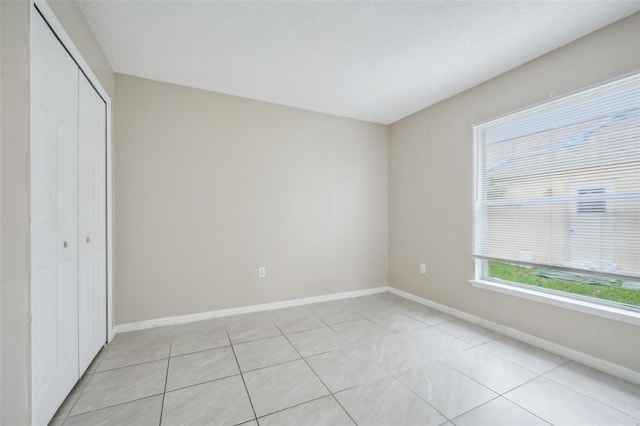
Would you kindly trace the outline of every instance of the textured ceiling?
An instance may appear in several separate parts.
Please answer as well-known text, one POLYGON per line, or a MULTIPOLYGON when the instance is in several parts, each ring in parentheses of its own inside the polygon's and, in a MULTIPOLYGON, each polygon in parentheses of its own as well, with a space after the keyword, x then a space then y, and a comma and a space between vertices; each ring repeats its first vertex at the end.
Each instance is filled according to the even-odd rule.
POLYGON ((624 17, 640 9, 640 1, 423 1, 357 2, 293 1, 127 1, 77 0, 115 72, 379 123, 388 124, 471 87, 624 17))

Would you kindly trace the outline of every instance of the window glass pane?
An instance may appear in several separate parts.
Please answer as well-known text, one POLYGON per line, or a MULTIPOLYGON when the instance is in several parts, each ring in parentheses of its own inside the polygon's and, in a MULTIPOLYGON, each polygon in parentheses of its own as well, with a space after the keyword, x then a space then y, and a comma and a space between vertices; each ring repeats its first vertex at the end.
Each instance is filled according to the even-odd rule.
POLYGON ((474 256, 491 261, 483 277, 545 288, 637 307, 640 294, 640 74, 631 76, 533 107, 474 127, 474 256))
POLYGON ((528 267, 512 264, 490 261, 489 260, 487 278, 491 278, 533 286, 553 291, 565 292, 590 298, 620 303, 632 307, 640 307, 640 282, 632 282, 619 279, 574 272, 528 267))

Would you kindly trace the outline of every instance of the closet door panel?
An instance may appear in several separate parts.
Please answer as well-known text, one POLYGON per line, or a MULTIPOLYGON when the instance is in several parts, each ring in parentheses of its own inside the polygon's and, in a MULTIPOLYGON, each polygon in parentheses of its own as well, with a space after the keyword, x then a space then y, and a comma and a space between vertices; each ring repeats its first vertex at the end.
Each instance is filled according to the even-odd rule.
MULTIPOLYGON (((32 308, 32 379, 34 414, 33 422, 38 424, 36 415, 46 403, 46 396, 56 391, 57 381, 56 357, 47 356, 47 349, 55 348, 56 328, 56 305, 47 301, 56 300, 57 291, 56 250, 57 231, 56 226, 56 132, 56 119, 55 88, 51 81, 51 76, 44 75, 48 65, 56 62, 55 50, 49 49, 46 45, 34 51, 31 59, 34 72, 31 81, 32 96, 31 109, 32 113, 31 146, 31 256, 32 308)), ((47 38, 45 23, 34 22, 33 32, 34 44, 47 38)), ((44 421, 40 415, 40 422, 44 421)))
POLYGON ((78 315, 78 203, 78 136, 77 132, 78 120, 78 91, 77 86, 78 68, 65 51, 61 51, 59 58, 60 63, 57 88, 58 115, 57 174, 57 249, 58 295, 57 299, 59 331, 59 339, 57 349, 59 362, 74 369, 75 376, 70 383, 72 388, 77 379, 78 357, 77 351, 78 339, 77 333, 78 315))
POLYGON ((78 209, 77 182, 78 69, 75 63, 53 35, 39 15, 32 23, 32 133, 31 156, 31 218, 32 328, 32 384, 33 424, 43 424, 49 420, 78 379, 77 326, 78 281, 77 270, 78 266, 77 221, 78 209))
POLYGON ((79 81, 79 234, 80 238, 79 279, 79 333, 80 373, 82 374, 100 349, 106 343, 106 104, 85 77, 81 75, 79 81))

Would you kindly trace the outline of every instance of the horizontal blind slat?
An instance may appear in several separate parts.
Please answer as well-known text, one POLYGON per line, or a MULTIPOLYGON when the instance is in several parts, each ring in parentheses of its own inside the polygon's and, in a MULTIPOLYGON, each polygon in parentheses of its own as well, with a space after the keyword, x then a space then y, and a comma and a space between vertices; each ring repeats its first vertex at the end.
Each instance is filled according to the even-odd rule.
POLYGON ((499 259, 506 262, 522 263, 525 257, 530 264, 601 273, 640 280, 640 73, 632 76, 575 94, 554 100, 474 127, 474 234, 473 253, 479 259, 499 259))

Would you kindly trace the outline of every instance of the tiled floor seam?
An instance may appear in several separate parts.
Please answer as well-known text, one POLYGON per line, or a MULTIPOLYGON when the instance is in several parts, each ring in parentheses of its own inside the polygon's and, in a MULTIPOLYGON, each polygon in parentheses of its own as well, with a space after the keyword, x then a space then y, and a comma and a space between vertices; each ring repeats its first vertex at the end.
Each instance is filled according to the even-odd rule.
MULTIPOLYGON (((71 406, 66 415, 52 418, 51 421, 63 419, 66 420, 70 415, 85 389, 93 376, 97 371, 96 371, 100 364, 104 358, 104 354, 100 354, 104 350, 106 354, 107 347, 106 349, 107 344, 105 344, 98 352, 90 364, 87 370, 83 375, 80 380, 86 376, 88 376, 88 379, 80 391, 80 393, 71 406), (91 365, 98 356, 99 358, 97 363, 90 373, 91 365)), ((74 390, 72 389, 70 393, 74 390)))
MULTIPOLYGON (((544 375, 551 371, 568 363, 571 360, 566 359, 561 363, 554 366, 548 370, 544 372, 540 373, 531 369, 524 365, 520 365, 512 361, 501 354, 495 353, 480 347, 490 342, 486 342, 473 347, 482 350, 492 355, 510 363, 525 369, 528 371, 537 375, 544 375)), ((549 351, 544 350, 547 352, 564 359, 562 356, 549 351)), ((536 349, 545 350, 533 345, 528 345, 536 349)), ((492 342, 508 336, 502 336, 497 339, 494 339, 492 342)), ((471 349, 471 347, 466 349, 471 349)))
MULTIPOLYGON (((80 391, 77 398, 75 400, 69 409, 67 413, 63 416, 54 417, 51 421, 62 419, 66 420, 70 415, 70 414, 78 401, 82 395, 89 382, 93 376, 93 373, 88 374, 89 378, 88 379, 80 391)), ((67 399, 68 397, 70 395, 67 395, 67 399)), ((74 391, 72 389, 72 391, 70 393, 74 391)))
POLYGON ((463 412, 450 419, 448 419, 448 421, 453 423, 453 420, 462 416, 468 413, 494 401, 502 397, 500 396, 502 395, 497 395, 497 396, 488 400, 477 406, 470 408, 470 409, 463 412))
POLYGON ((169 360, 170 358, 169 356, 165 358, 159 358, 142 362, 135 363, 113 368, 108 369, 100 371, 96 371, 91 375, 106 373, 126 368, 138 366, 147 364, 164 360, 169 360))
POLYGON ((414 395, 420 400, 424 402, 426 404, 433 409, 445 419, 448 421, 452 420, 435 407, 432 405, 421 396, 414 391, 403 383, 396 377, 395 376, 391 376, 394 380, 404 388, 414 395))
POLYGON ((220 377, 213 379, 195 383, 169 390, 165 390, 165 393, 171 393, 177 391, 178 391, 205 384, 211 383, 225 379, 227 379, 233 377, 239 376, 241 373, 237 373, 235 374, 231 374, 226 376, 220 377))
POLYGON ((384 329, 377 324, 366 317, 362 317, 362 319, 342 322, 335 324, 331 324, 329 327, 335 332, 339 334, 333 327, 335 325, 339 325, 346 324, 351 322, 360 321, 364 320, 369 322, 371 324, 383 330, 384 329))
POLYGON ((413 317, 409 314, 405 312, 399 310, 393 312, 398 313, 408 318, 426 325, 428 327, 429 327, 433 326, 420 319, 413 317))
POLYGON ((354 425, 358 426, 358 424, 356 421, 349 412, 342 404, 335 395, 334 393, 330 393, 331 396, 342 409, 347 415, 354 424, 354 425))
POLYGON ((426 308, 436 311, 437 313, 446 315, 451 316, 451 319, 444 321, 431 324, 414 316, 409 313, 404 313, 404 314, 417 321, 427 324, 432 327, 435 327, 439 325, 455 321, 457 320, 457 318, 436 309, 424 306, 426 308))
MULTIPOLYGON (((244 341, 240 341, 236 342, 232 341, 229 334, 228 335, 230 340, 230 344, 232 345, 236 345, 248 343, 269 339, 274 337, 278 337, 278 335, 263 337, 258 338, 250 340, 244 341)), ((228 329, 227 332, 228 334, 228 329)))
POLYGON ((544 374, 537 374, 536 376, 499 395, 508 401, 513 404, 527 412, 541 419, 548 424, 553 425, 551 421, 546 419, 542 417, 538 414, 530 410, 514 401, 506 396, 509 393, 528 384, 537 379, 544 376, 544 374))
MULTIPOLYGON (((203 382, 194 383, 189 385, 169 390, 166 390, 166 382, 165 385, 165 393, 170 393, 181 390, 186 389, 197 386, 218 381, 232 377, 239 376, 244 373, 248 373, 258 371, 285 364, 300 360, 304 360, 307 365, 309 366, 316 376, 318 376, 309 365, 306 361, 304 357, 301 356, 299 359, 281 362, 258 368, 242 372, 241 373, 240 369, 238 373, 216 378, 216 379, 201 381, 203 382)), ((148 398, 152 396, 160 395, 160 393, 151 395, 140 398, 138 398, 111 406, 104 407, 86 412, 87 413, 102 410, 102 409, 120 405, 148 398)), ((339 392, 359 386, 360 385, 356 385, 340 390, 339 392)), ((324 352, 325 353, 332 352, 330 351, 324 352)), ((323 381, 318 377, 321 382, 323 381)), ((310 356, 315 356, 314 354, 310 356)), ((157 362, 156 360, 152 362, 157 362)), ((329 390, 330 394, 332 392, 329 390)), ((327 394, 323 396, 328 396, 327 394)), ((84 412, 80 414, 85 414, 84 412)), ((260 417, 265 417, 264 415, 260 417)), ((237 357, 236 360, 237 363, 237 357)), ((63 418, 62 417, 57 418, 63 418)))
MULTIPOLYGON (((553 369, 548 371, 540 375, 539 377, 542 377, 568 389, 577 393, 589 399, 597 402, 606 406, 635 419, 638 421, 638 425, 640 426, 640 418, 639 418, 632 414, 622 410, 622 409, 611 405, 603 401, 595 399, 595 398, 582 392, 579 390, 545 375, 556 369, 556 368, 553 369)), ((558 366, 561 367, 566 364, 566 362, 558 366)))
MULTIPOLYGON (((239 372, 240 370, 240 375, 251 406, 252 411, 254 415, 253 419, 257 421, 257 417, 254 405, 250 394, 243 374, 238 361, 233 344, 232 343, 231 347, 239 372)), ((230 341, 231 343, 231 338, 227 329, 227 334, 230 341)))
POLYGON ((366 318, 354 311, 353 312, 360 316, 360 318, 351 320, 335 322, 335 323, 330 324, 319 318, 318 319, 326 325, 326 326, 331 328, 332 325, 336 325, 345 324, 350 322, 359 321, 365 319, 367 319, 366 318))
MULTIPOLYGON (((331 328, 330 325, 320 318, 318 318, 320 322, 322 322, 326 327, 331 328)), ((292 332, 291 334, 293 334, 292 332)))
MULTIPOLYGON (((318 379, 329 393, 329 394, 336 402, 342 409, 356 426, 357 426, 357 423, 350 414, 335 396, 331 390, 324 382, 315 371, 304 357, 300 354, 298 350, 289 340, 285 334, 285 337, 289 343, 294 349, 305 363, 310 370, 318 379)), ((329 395, 325 395, 325 396, 315 399, 320 399, 329 395)), ((309 400, 304 403, 310 402, 309 400)))
MULTIPOLYGON (((271 412, 268 413, 258 417, 254 420, 258 421, 258 419, 263 419, 272 415, 278 413, 294 408, 298 407, 302 405, 322 399, 334 395, 328 394, 330 395, 323 395, 319 397, 314 398, 310 400, 295 404, 295 405, 290 406, 271 412)), ((244 423, 240 423, 240 425, 246 423, 248 422, 242 422, 244 423)))
POLYGON ((109 342, 106 342, 96 355, 96 357, 100 357, 97 363, 94 367, 90 374, 92 374, 96 372, 104 359, 104 355, 105 356, 108 349, 109 342), (105 352, 103 353, 101 355, 101 352, 105 352))
POLYGON ((272 367, 281 365, 296 361, 300 359, 302 359, 302 356, 301 358, 279 362, 260 367, 249 370, 243 371, 241 370, 242 373, 249 373, 265 369, 272 367))
MULTIPOLYGON (((485 405, 489 403, 498 399, 503 398, 509 402, 513 404, 532 415, 538 418, 551 426, 553 426, 553 424, 535 413, 507 398, 503 395, 521 386, 520 385, 502 394, 498 394, 498 396, 487 401, 460 414, 449 420, 453 423, 453 420, 460 417, 485 405)), ((535 377, 522 384, 523 385, 537 378, 535 377)))
POLYGON ((499 339, 501 337, 500 336, 478 343, 476 343, 470 342, 452 333, 437 326, 434 327, 439 331, 464 342, 472 346, 466 349, 468 349, 475 348, 482 345, 492 342, 499 339))
POLYGON ((354 322, 365 320, 371 322, 371 321, 364 317, 362 317, 359 319, 352 320, 341 322, 331 324, 325 323, 327 327, 328 327, 333 331, 336 333, 338 333, 333 327, 338 325, 342 325, 354 322))
POLYGON ((91 410, 76 414, 72 416, 70 415, 65 418, 65 420, 84 415, 93 413, 111 408, 120 406, 139 401, 158 396, 163 395, 163 393, 159 393, 155 394, 149 395, 143 397, 130 400, 111 405, 106 406, 91 410))
MULTIPOLYGON (((160 395, 163 395, 163 401, 166 393, 172 393, 172 392, 190 388, 208 383, 210 383, 229 378, 230 377, 240 376, 242 373, 238 373, 227 376, 201 382, 167 391, 165 382, 165 390, 163 393, 159 393, 138 398, 116 404, 103 407, 74 415, 75 416, 66 416, 66 418, 71 417, 75 417, 81 415, 98 411, 105 409, 110 408, 153 397, 160 395)), ((62 418, 61 416, 57 419, 62 418)))
POLYGON ((159 425, 163 424, 162 423, 162 419, 164 410, 164 404, 167 390, 168 376, 171 363, 171 354, 173 341, 173 337, 172 335, 172 340, 170 344, 169 351, 169 357, 167 361, 167 367, 166 371, 165 378, 164 390, 162 396, 162 402, 161 406, 160 415, 159 425))
POLYGON ((200 349, 195 351, 177 354, 175 355, 171 355, 170 358, 176 358, 204 352, 211 351, 216 349, 220 349, 225 348, 231 346, 231 344, 228 345, 211 347, 204 349, 200 349))
MULTIPOLYGON (((516 402, 503 395, 500 396, 502 397, 511 403, 515 405, 521 409, 541 419, 545 422, 553 426, 555 424, 551 422, 551 421, 544 418, 532 411, 522 406, 516 402)), ((521 386, 519 386, 511 390, 514 390, 521 386)))
MULTIPOLYGON (((496 396, 464 412, 449 418, 439 411, 425 400, 410 389, 399 380, 398 376, 401 372, 396 372, 391 368, 385 368, 374 359, 367 356, 367 358, 385 371, 395 381, 399 383, 426 404, 431 407, 445 419, 452 423, 456 419, 499 399, 505 398, 502 401, 507 401, 525 412, 530 414, 538 418, 547 423, 551 422, 544 419, 537 414, 509 399, 506 395, 542 377, 564 388, 574 392, 575 397, 581 396, 594 403, 599 403, 602 408, 606 407, 618 413, 626 414, 637 421, 640 420, 634 415, 622 409, 608 403, 601 401, 595 396, 591 396, 580 391, 579 389, 572 386, 573 382, 571 381, 564 383, 557 380, 549 376, 553 371, 566 365, 570 361, 559 355, 547 350, 547 352, 561 357, 563 361, 558 364, 553 359, 548 363, 545 357, 540 358, 540 365, 545 368, 537 368, 537 372, 527 368, 526 361, 517 362, 512 360, 520 359, 517 353, 513 354, 507 353, 493 352, 485 349, 482 345, 509 337, 503 335, 475 344, 463 339, 452 332, 439 328, 439 325, 445 324, 456 320, 456 318, 452 318, 447 321, 439 322, 436 324, 430 324, 412 316, 408 313, 398 310, 393 310, 390 312, 385 312, 384 315, 394 312, 417 321, 425 325, 425 328, 435 327, 441 332, 454 338, 459 339, 470 345, 462 351, 476 348, 496 358, 511 365, 519 367, 524 369, 531 373, 531 378, 501 393, 484 384, 478 380, 447 362, 448 357, 438 358, 444 363, 460 374, 494 393, 496 396), (547 369, 549 364, 554 365, 547 369)), ((52 419, 64 422, 71 418, 138 401, 153 397, 157 398, 160 394, 146 396, 139 398, 77 414, 70 416, 78 402, 85 393, 88 385, 94 378, 96 373, 107 373, 125 368, 143 365, 159 361, 166 359, 167 364, 166 368, 164 390, 161 397, 163 397, 160 416, 160 422, 162 420, 164 401, 168 387, 168 374, 172 359, 182 356, 224 348, 231 346, 239 373, 206 381, 202 383, 193 384, 177 389, 173 389, 169 392, 176 390, 183 389, 219 380, 240 374, 242 380, 254 414, 254 418, 237 424, 238 425, 253 421, 258 421, 254 407, 244 378, 244 374, 292 362, 295 360, 286 361, 266 366, 245 371, 241 371, 235 349, 237 345, 273 338, 278 336, 261 337, 256 339, 239 342, 231 342, 229 330, 224 326, 229 341, 229 345, 215 347, 177 355, 173 355, 172 340, 169 346, 169 354, 168 358, 157 359, 109 369, 101 371, 97 371, 103 362, 107 347, 103 349, 103 354, 97 361, 95 366, 89 369, 92 373, 85 373, 86 383, 78 390, 78 394, 71 404, 65 415, 61 415, 52 419)), ((304 357, 290 341, 289 336, 294 334, 316 329, 312 328, 304 330, 300 330, 289 333, 283 333, 281 328, 272 320, 268 319, 277 329, 281 335, 285 337, 286 341, 293 347, 297 354, 305 363, 327 390, 328 394, 288 407, 260 416, 263 418, 278 412, 283 411, 321 399, 330 395, 354 423, 356 423, 349 412, 344 408, 337 399, 336 394, 374 382, 382 379, 370 380, 366 380, 362 383, 332 392, 307 361, 307 358, 340 350, 340 347, 304 357)), ((384 327, 379 325, 371 319, 362 315, 357 311, 347 308, 347 310, 356 314, 362 318, 331 324, 329 324, 314 315, 311 315, 320 321, 327 329, 339 336, 341 335, 333 328, 341 324, 346 324, 364 320, 373 325, 379 328, 383 331, 381 337, 376 337, 352 343, 346 346, 355 346, 381 338, 388 336, 400 336, 415 330, 402 331, 395 333, 384 327)), ((515 381, 508 381, 498 386, 496 383, 496 388, 503 389, 505 385, 510 385, 515 381)), ((533 351, 525 350, 532 355, 538 355, 533 351)), ((370 307, 374 313, 377 307, 373 305, 370 307)), ((543 350, 535 345, 526 345, 538 349, 543 350)), ((420 365, 430 364, 428 362, 421 362, 420 365)), ((617 399, 609 402, 618 403, 617 399)), ((376 317, 368 314, 371 318, 376 317)), ((362 323, 363 327, 367 324, 362 323)), ((473 375, 473 371, 469 370, 473 375)), ((625 407, 622 403, 621 407, 625 407)))
MULTIPOLYGON (((506 391, 501 393, 491 388, 487 385, 481 382, 453 365, 449 363, 445 359, 439 361, 442 362, 464 376, 468 378, 485 388, 496 394, 500 397, 509 392, 525 384, 542 376, 541 374, 535 373, 537 375, 530 379, 506 391)), ((434 360, 430 362, 435 362, 434 360)), ((513 363, 511 364, 518 365, 513 363)))
MULTIPOLYGON (((300 333, 303 332, 308 331, 321 329, 325 327, 325 325, 324 322, 322 326, 316 326, 299 330, 288 332, 286 333, 282 331, 278 325, 274 322, 274 324, 280 331, 283 335, 290 334, 300 333)), ((313 317, 311 318, 317 319, 319 319, 315 317, 313 317)))

